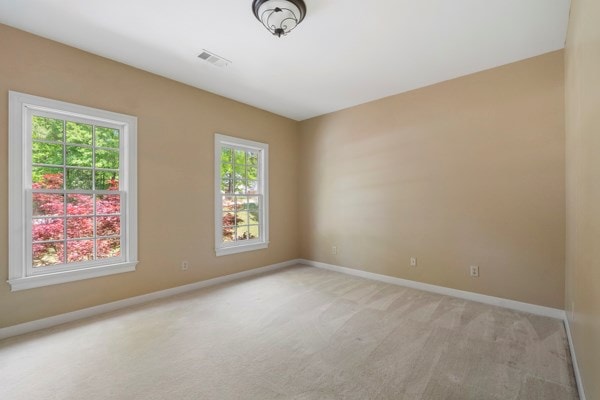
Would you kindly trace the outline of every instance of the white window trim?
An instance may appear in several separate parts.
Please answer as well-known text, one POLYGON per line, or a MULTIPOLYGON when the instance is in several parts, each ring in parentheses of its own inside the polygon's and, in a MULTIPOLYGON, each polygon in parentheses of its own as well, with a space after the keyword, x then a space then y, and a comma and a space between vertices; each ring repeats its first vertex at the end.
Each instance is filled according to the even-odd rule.
POLYGON ((137 117, 97 109, 21 93, 9 90, 9 271, 9 283, 12 291, 27 289, 126 272, 135 271, 138 262, 137 227, 137 117), (122 144, 120 150, 120 181, 126 200, 126 206, 121 208, 121 218, 126 229, 122 234, 122 256, 113 262, 102 263, 94 262, 80 264, 81 268, 67 270, 61 269, 42 274, 32 274, 26 260, 31 260, 31 239, 25 236, 31 215, 27 194, 31 187, 29 157, 24 156, 26 151, 31 148, 31 135, 27 134, 29 121, 29 110, 44 111, 61 114, 68 118, 90 118, 122 127, 122 144))
POLYGON ((215 185, 214 189, 215 197, 215 252, 217 256, 220 256, 268 248, 269 242, 269 204, 268 185, 269 181, 268 174, 268 144, 258 142, 219 134, 215 134, 214 174, 215 178, 215 185), (242 147, 253 150, 258 150, 260 155, 259 167, 259 171, 261 190, 263 201, 263 208, 260 220, 260 232, 262 232, 261 238, 256 241, 249 241, 243 244, 227 245, 223 245, 222 238, 222 205, 221 182, 221 146, 227 146, 242 147))

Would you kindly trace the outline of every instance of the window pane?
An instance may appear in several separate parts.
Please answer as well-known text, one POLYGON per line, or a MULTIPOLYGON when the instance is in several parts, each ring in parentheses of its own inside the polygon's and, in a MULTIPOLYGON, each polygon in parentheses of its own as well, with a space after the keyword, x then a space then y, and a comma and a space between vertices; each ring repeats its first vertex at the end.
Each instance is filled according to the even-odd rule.
POLYGON ((112 190, 119 191, 119 175, 117 171, 103 171, 95 170, 95 190, 112 190))
POLYGON ((32 139, 63 142, 63 120, 43 117, 37 116, 32 116, 32 139))
POLYGON ((236 214, 236 225, 247 225, 248 223, 248 213, 245 211, 237 211, 236 214))
POLYGON ((32 167, 32 189, 63 189, 63 175, 64 171, 63 168, 43 167, 32 167))
POLYGON ((32 261, 33 267, 41 267, 59 264, 64 263, 64 242, 52 242, 54 243, 33 244, 32 249, 32 261))
POLYGON ((242 164, 242 165, 246 163, 245 160, 245 151, 239 150, 235 150, 234 154, 235 158, 235 163, 238 164, 242 164))
POLYGON ((245 165, 235 165, 234 169, 235 173, 235 178, 236 180, 239 179, 241 180, 246 179, 246 169, 245 165))
POLYGON ((258 224, 260 221, 260 215, 258 205, 254 203, 248 203, 246 207, 248 209, 249 219, 249 223, 252 224, 258 224))
POLYGON ((232 149, 230 148, 222 148, 221 153, 221 161, 225 163, 232 163, 232 149))
POLYGON ((258 166, 258 152, 247 152, 247 164, 253 166, 258 166))
POLYGON ((232 226, 235 224, 235 214, 231 212, 223 212, 222 223, 222 225, 223 227, 232 226))
POLYGON ((39 142, 32 142, 32 162, 35 164, 63 165, 63 146, 59 144, 54 144, 39 142))
POLYGON ((120 235, 120 216, 112 216, 108 217, 97 217, 97 236, 113 236, 120 235))
POLYGON ((115 129, 96 126, 96 141, 95 146, 98 147, 115 148, 119 148, 120 141, 120 137, 119 130, 115 129))
POLYGON ((92 148, 89 148, 77 146, 67 146, 66 148, 67 160, 66 164, 69 166, 92 167, 92 148))
POLYGON ((101 239, 97 240, 97 258, 99 259, 103 258, 118 257, 121 255, 121 247, 119 238, 113 238, 109 239, 101 239))
POLYGON ((222 236, 222 241, 225 242, 233 242, 234 240, 234 228, 227 227, 226 229, 224 226, 222 236))
POLYGON ((247 197, 247 201, 248 205, 247 206, 248 210, 255 211, 257 211, 259 206, 259 197, 257 196, 249 196, 247 197))
POLYGON ((119 151, 101 150, 96 150, 96 156, 95 163, 96 168, 111 169, 119 169, 119 151))
POLYGON ((258 183, 257 181, 249 180, 246 183, 246 193, 251 194, 257 194, 258 192, 258 183))
POLYGON ((233 168, 232 164, 224 163, 222 163, 221 166, 221 179, 229 179, 233 178, 233 172, 232 174, 233 168))
POLYGON ((66 126, 66 143, 81 144, 91 146, 92 144, 92 126, 90 125, 78 123, 67 121, 66 126))
POLYGON ((236 205, 235 197, 233 196, 223 196, 223 210, 226 211, 231 211, 235 210, 235 203, 236 205))
POLYGON ((32 193, 32 216, 53 216, 64 215, 64 195, 62 194, 32 193))
POLYGON ((93 209, 93 196, 85 194, 68 194, 67 197, 67 215, 92 215, 94 210, 93 209))
POLYGON ((250 226, 249 227, 249 238, 251 239, 255 239, 260 237, 260 233, 259 226, 257 225, 252 225, 250 226))
POLYGON ((247 169, 247 178, 250 180, 257 180, 258 178, 258 168, 254 166, 248 166, 247 169))
POLYGON ((245 180, 237 180, 235 181, 234 190, 234 194, 245 194, 246 192, 246 184, 245 180))
POLYGON ((242 226, 244 227, 237 227, 236 230, 236 239, 239 241, 243 240, 247 240, 249 238, 248 227, 246 226, 242 226))
POLYGON ((74 240, 72 241, 67 241, 67 257, 69 263, 93 260, 94 258, 93 240, 74 240))
POLYGON ((96 214, 120 214, 120 195, 96 195, 96 214))
POLYGON ((61 218, 34 218, 32 221, 32 241, 37 242, 41 241, 60 240, 64 239, 64 220, 61 218))
POLYGON ((67 174, 66 189, 71 189, 92 190, 92 171, 90 170, 73 169, 67 168, 67 174))
POLYGON ((246 209, 248 201, 248 198, 245 196, 236 196, 236 205, 237 209, 242 210, 246 209))
POLYGON ((93 237, 93 217, 77 217, 73 218, 67 218, 67 238, 72 239, 93 237))
POLYGON ((222 180, 221 183, 221 193, 226 194, 234 193, 233 192, 233 185, 231 180, 222 180))

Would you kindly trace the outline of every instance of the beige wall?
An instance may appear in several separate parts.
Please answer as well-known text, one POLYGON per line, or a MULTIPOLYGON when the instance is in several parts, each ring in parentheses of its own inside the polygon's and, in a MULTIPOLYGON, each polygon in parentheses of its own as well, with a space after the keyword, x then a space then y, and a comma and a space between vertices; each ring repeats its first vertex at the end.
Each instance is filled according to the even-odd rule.
POLYGON ((588 400, 600 399, 600 304, 600 22, 600 3, 596 0, 573 0, 565 53, 566 69, 566 122, 567 156, 567 241, 566 306, 579 365, 588 400))
POLYGON ((0 253, 5 267, 0 268, 0 328, 11 325, 299 257, 297 256, 440 285, 560 308, 564 298, 564 187, 563 54, 558 52, 384 99, 299 123, 93 55, 0 25, 0 122, 0 148, 7 149, 7 90, 13 90, 133 115, 139 118, 139 230, 140 264, 137 272, 12 293, 5 281, 7 277, 7 151, 0 161, 0 215, 0 253), (213 135, 215 131, 270 143, 271 246, 268 250, 216 258, 213 249, 213 135), (468 265, 481 265, 481 278, 468 278, 468 265), (182 273, 178 267, 182 259, 190 260, 191 270, 182 273), (408 256, 418 256, 419 267, 408 268, 408 256), (339 255, 331 256, 331 245, 338 245, 339 255))
POLYGON ((301 257, 310 259, 433 284, 562 309, 564 300, 564 244, 565 238, 563 53, 559 51, 509 65, 387 98, 305 121, 301 125, 301 180, 300 189, 301 257), (480 265, 481 278, 469 278, 468 265, 480 265), (418 268, 408 267, 409 256, 418 256, 418 268), (338 249, 338 256, 331 255, 334 244, 338 249))
POLYGON ((298 126, 297 122, 96 56, 4 26, 0 25, 0 318, 0 328, 150 292, 296 258, 298 254, 297 219, 296 213, 298 126), (11 293, 7 282, 7 157, 7 131, 8 89, 137 116, 138 120, 139 180, 139 265, 136 272, 11 293), (213 145, 215 131, 268 143, 270 147, 270 180, 271 243, 269 249, 231 256, 214 257, 213 145), (190 270, 183 272, 178 269, 182 259, 190 260, 190 270))

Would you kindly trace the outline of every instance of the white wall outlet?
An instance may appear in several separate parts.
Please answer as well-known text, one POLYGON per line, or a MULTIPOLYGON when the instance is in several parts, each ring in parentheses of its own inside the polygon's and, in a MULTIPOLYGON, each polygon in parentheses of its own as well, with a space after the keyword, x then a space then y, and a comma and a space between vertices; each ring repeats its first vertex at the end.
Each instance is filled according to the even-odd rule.
POLYGON ((412 267, 416 267, 417 265, 417 258, 415 257, 410 257, 409 262, 409 266, 412 267))
POLYGON ((181 270, 183 271, 187 271, 189 268, 189 262, 187 261, 182 261, 181 264, 181 270))
POLYGON ((470 276, 473 277, 479 277, 479 266, 470 266, 470 276))
POLYGON ((338 251, 337 246, 332 246, 331 250, 331 254, 333 255, 337 255, 338 253, 338 251))

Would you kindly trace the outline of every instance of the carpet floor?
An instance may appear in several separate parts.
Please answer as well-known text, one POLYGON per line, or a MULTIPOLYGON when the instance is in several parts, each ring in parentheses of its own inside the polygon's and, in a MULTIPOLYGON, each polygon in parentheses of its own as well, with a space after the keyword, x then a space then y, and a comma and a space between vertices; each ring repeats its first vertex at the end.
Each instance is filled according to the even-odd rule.
POLYGON ((578 399, 565 331, 561 321, 304 266, 298 266, 161 300, 22 336, 0 341, 0 400, 190 399, 231 400, 309 399, 492 400, 567 400, 578 399))

